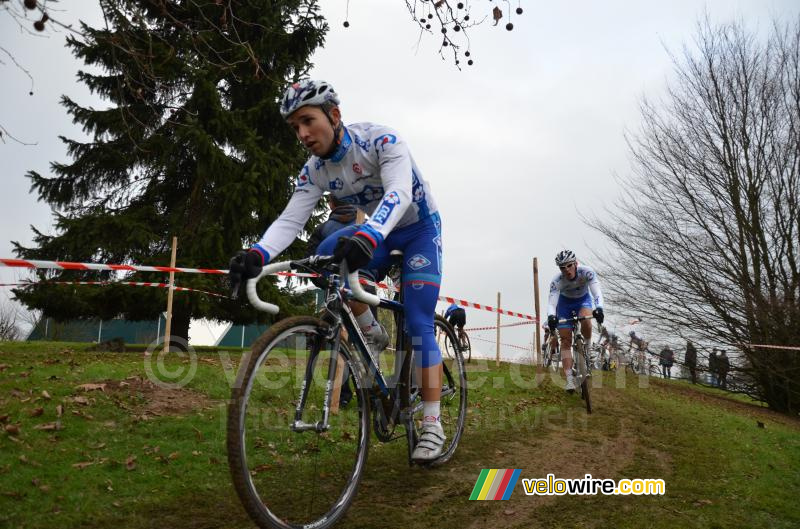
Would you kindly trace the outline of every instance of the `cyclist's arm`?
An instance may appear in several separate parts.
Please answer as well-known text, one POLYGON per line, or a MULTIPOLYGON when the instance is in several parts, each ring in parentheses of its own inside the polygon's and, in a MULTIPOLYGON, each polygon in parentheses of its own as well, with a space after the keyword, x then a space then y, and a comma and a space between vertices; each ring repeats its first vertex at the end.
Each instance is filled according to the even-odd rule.
POLYGON ((278 218, 267 229, 260 241, 256 244, 256 248, 265 254, 265 262, 274 258, 291 244, 304 227, 323 194, 323 190, 312 182, 308 172, 310 161, 302 171, 294 192, 286 207, 278 218))
POLYGON ((547 309, 547 316, 555 315, 560 294, 560 286, 559 275, 551 281, 547 309))
POLYGON ((588 276, 590 280, 588 286, 595 307, 600 308, 604 307, 604 303, 601 286, 596 273, 592 270, 588 270, 588 276))

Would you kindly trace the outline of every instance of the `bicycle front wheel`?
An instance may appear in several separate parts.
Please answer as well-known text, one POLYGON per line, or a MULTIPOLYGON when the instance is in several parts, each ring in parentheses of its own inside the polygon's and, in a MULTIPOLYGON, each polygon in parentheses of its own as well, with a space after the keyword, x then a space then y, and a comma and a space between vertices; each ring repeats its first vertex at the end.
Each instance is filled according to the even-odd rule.
POLYGON ((228 458, 234 486, 247 513, 262 528, 329 527, 342 517, 353 498, 367 458, 369 431, 369 410, 359 365, 354 362, 345 343, 341 344, 334 365, 331 340, 326 339, 327 327, 317 318, 301 316, 286 319, 274 325, 255 342, 250 352, 243 357, 228 410, 227 437, 228 458), (339 381, 344 379, 352 395, 351 401, 337 410, 328 408, 339 381), (326 399, 326 387, 334 387, 326 399))
POLYGON ((587 349, 585 344, 582 343, 575 346, 575 357, 574 361, 575 367, 578 372, 581 383, 580 387, 581 397, 585 403, 587 413, 592 413, 590 382, 591 368, 587 356, 587 349))
POLYGON ((468 335, 464 330, 460 334, 461 348, 462 352, 462 356, 466 357, 467 364, 471 362, 471 344, 470 339, 468 335))

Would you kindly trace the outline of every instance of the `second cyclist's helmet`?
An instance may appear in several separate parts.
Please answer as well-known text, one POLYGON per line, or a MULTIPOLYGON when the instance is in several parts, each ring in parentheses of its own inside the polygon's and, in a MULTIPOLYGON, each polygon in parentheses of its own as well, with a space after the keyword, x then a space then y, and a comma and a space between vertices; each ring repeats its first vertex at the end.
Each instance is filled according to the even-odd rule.
POLYGON ((281 101, 280 108, 281 115, 285 119, 295 111, 304 106, 321 106, 329 102, 335 105, 340 105, 340 100, 331 83, 321 80, 306 79, 292 84, 287 89, 281 101))
POLYGON ((562 250, 557 254, 555 258, 555 262, 557 266, 562 266, 568 263, 575 262, 576 260, 576 256, 574 252, 570 250, 562 250))

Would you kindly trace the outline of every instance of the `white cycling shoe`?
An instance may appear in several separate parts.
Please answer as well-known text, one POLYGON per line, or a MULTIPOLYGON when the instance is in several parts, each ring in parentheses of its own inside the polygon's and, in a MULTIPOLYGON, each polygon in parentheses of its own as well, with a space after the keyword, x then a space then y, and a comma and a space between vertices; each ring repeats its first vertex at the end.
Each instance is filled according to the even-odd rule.
POLYGON ((565 390, 570 393, 574 392, 576 388, 575 382, 575 378, 572 373, 570 373, 566 375, 566 383, 565 390))
POLYGON ((434 460, 441 455, 446 437, 440 422, 423 422, 420 438, 412 454, 412 460, 425 462, 434 460))
POLYGON ((377 355, 384 351, 389 344, 390 338, 386 330, 382 325, 378 324, 379 331, 374 332, 374 334, 365 334, 365 341, 373 354, 377 355))

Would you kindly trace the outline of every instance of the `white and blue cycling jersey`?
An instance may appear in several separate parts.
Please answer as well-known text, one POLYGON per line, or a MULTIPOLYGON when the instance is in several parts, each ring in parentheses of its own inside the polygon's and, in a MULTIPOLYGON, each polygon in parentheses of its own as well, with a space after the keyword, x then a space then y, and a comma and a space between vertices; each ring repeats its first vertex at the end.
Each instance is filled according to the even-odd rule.
POLYGON ((265 262, 270 261, 291 244, 304 228, 312 212, 325 192, 329 192, 342 202, 354 205, 371 217, 364 224, 347 226, 330 234, 318 245, 317 252, 322 255, 331 255, 340 237, 352 237, 356 232, 372 239, 375 246, 373 258, 364 268, 384 272, 392 263, 390 252, 397 249, 404 253, 402 272, 404 293, 403 300, 406 328, 412 339, 416 364, 424 369, 441 363, 441 354, 434 332, 434 314, 442 278, 442 253, 441 220, 428 185, 412 157, 407 145, 395 131, 387 127, 370 123, 357 123, 344 128, 342 142, 330 158, 311 157, 300 172, 294 192, 285 209, 253 248, 261 253, 265 262))
MULTIPOLYGON (((548 316, 555 315, 562 319, 571 317, 572 311, 579 312, 580 308, 603 308, 603 302, 602 291, 596 273, 588 266, 578 266, 574 280, 569 280, 560 272, 551 280, 547 311, 548 316)), ((568 328, 570 324, 559 324, 560 328, 568 328)))
POLYGON ((274 258, 291 244, 304 227, 323 193, 329 192, 343 202, 354 205, 371 217, 361 228, 378 246, 393 229, 409 226, 436 213, 437 209, 428 185, 413 159, 405 142, 394 129, 371 123, 357 123, 345 127, 341 144, 328 160, 312 155, 300 172, 293 195, 283 212, 267 230, 255 248, 265 254, 265 262, 274 258))

